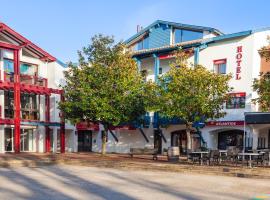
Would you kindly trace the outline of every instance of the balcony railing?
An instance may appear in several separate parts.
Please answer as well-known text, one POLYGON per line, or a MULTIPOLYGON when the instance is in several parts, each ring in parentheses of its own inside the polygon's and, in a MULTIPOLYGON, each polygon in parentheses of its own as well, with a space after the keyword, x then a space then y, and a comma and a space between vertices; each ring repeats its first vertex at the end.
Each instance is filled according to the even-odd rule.
MULTIPOLYGON (((45 78, 40 77, 36 76, 27 75, 21 74, 20 76, 20 80, 21 84, 32 85, 44 87, 47 87, 47 79, 45 78)), ((4 75, 4 81, 7 82, 14 82, 14 73, 9 73, 5 72, 4 75)))

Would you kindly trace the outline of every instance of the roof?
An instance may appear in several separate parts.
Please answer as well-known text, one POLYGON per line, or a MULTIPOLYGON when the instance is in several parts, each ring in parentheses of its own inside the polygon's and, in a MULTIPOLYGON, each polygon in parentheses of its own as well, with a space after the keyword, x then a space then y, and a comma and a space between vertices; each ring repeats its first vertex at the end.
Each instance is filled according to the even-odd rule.
POLYGON ((198 46, 205 45, 212 43, 218 42, 231 39, 235 39, 240 37, 244 37, 249 35, 253 33, 252 32, 251 30, 247 31, 244 31, 230 34, 226 34, 211 38, 201 39, 193 40, 164 46, 156 48, 146 49, 136 51, 132 52, 132 54, 135 58, 135 56, 140 56, 148 54, 159 53, 165 52, 167 51, 171 51, 175 50, 180 47, 183 48, 194 47, 198 46))
POLYGON ((218 35, 222 35, 224 34, 220 31, 214 28, 202 26, 200 26, 185 24, 172 22, 160 20, 157 20, 151 24, 134 35, 125 41, 125 43, 129 43, 133 40, 149 31, 150 29, 156 25, 160 24, 164 24, 170 26, 179 28, 195 30, 200 30, 212 32, 216 33, 218 35))
POLYGON ((51 55, 33 43, 15 31, 5 24, 1 22, 0 23, 0 33, 1 33, 14 41, 21 47, 22 47, 28 50, 34 54, 39 57, 39 59, 50 62, 56 61, 56 58, 51 55))

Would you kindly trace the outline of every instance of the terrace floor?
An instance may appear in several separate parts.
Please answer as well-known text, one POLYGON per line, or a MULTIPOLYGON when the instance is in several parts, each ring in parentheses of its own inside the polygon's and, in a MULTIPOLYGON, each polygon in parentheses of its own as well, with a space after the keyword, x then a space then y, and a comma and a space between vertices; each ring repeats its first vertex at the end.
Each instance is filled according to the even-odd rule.
POLYGON ((0 199, 24 199, 35 200, 62 199, 75 200, 84 199, 99 200, 103 199, 118 200, 152 199, 181 200, 195 200, 206 199, 210 200, 223 199, 229 200, 246 199, 270 199, 270 192, 269 187, 270 183, 270 179, 254 179, 231 177, 227 177, 212 175, 195 174, 170 172, 166 171, 137 170, 94 167, 74 165, 53 165, 34 167, 22 167, 0 168, 0 199))
POLYGON ((95 153, 77 153, 55 154, 47 154, 25 153, 21 153, 19 154, 0 154, 0 167, 5 167, 9 168, 16 167, 37 167, 51 165, 58 165, 65 164, 63 165, 82 166, 108 168, 130 170, 158 171, 163 172, 175 172, 199 174, 240 177, 251 178, 270 179, 270 166, 262 167, 262 166, 250 168, 245 165, 240 164, 236 166, 232 164, 212 165, 189 164, 183 157, 179 162, 168 162, 166 156, 159 156, 157 161, 152 160, 152 156, 136 156, 131 159, 129 155, 123 154, 108 154, 105 156, 95 153))

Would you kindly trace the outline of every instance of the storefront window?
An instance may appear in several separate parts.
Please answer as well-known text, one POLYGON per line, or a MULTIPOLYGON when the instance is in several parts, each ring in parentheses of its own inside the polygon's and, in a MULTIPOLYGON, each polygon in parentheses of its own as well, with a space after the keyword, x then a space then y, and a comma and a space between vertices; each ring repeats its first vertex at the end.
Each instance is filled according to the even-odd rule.
POLYGON ((239 130, 231 130, 229 131, 219 132, 218 135, 218 149, 222 149, 225 150, 231 147, 236 147, 234 148, 242 149, 243 145, 243 131, 239 130))
POLYGON ((5 151, 8 152, 14 151, 14 144, 13 146, 14 140, 14 132, 13 130, 15 129, 9 128, 5 128, 4 131, 4 135, 5 139, 4 137, 5 143, 5 151))
POLYGON ((22 152, 24 151, 29 152, 33 151, 34 142, 34 138, 33 129, 21 129, 20 140, 20 147, 22 152))
POLYGON ((226 104, 226 108, 229 109, 238 109, 245 108, 246 94, 244 93, 238 93, 234 94, 230 94, 230 97, 226 104))

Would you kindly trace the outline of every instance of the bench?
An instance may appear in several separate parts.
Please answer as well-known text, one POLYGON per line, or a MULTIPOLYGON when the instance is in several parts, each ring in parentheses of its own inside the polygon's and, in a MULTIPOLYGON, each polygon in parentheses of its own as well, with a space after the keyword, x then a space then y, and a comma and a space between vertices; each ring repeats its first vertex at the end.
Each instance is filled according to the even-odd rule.
POLYGON ((135 155, 151 155, 153 156, 153 160, 157 160, 158 159, 157 155, 158 153, 158 149, 142 148, 130 148, 130 154, 131 158, 135 155))

